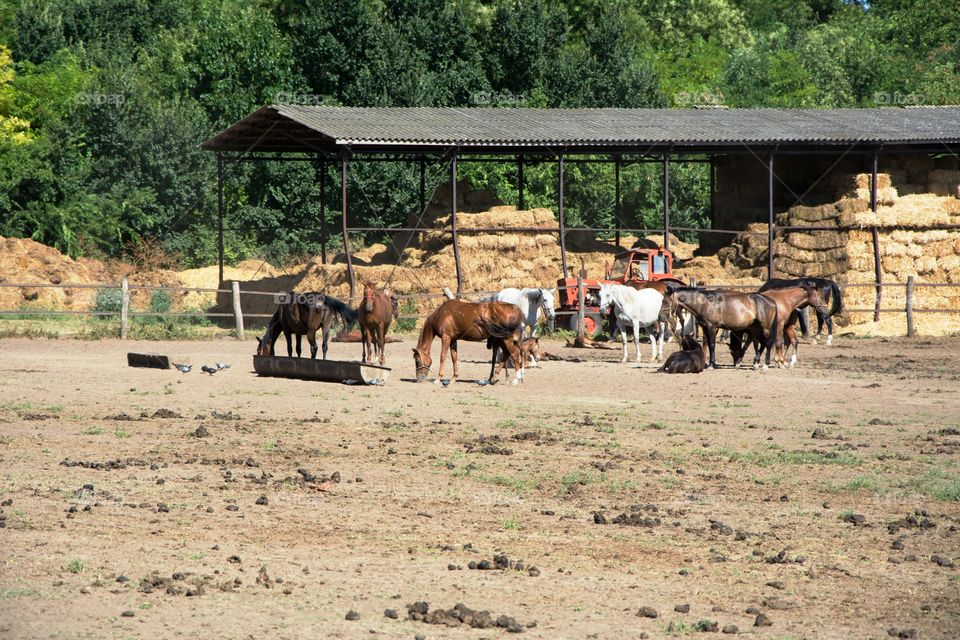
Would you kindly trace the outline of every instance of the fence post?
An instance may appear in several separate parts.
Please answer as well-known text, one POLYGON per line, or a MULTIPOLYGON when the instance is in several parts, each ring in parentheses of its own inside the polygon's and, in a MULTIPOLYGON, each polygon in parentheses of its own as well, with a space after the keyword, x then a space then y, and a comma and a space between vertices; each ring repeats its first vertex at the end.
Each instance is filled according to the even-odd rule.
POLYGON ((582 274, 579 274, 577 280, 577 298, 578 302, 577 319, 577 333, 578 339, 582 342, 585 336, 585 312, 584 308, 585 304, 585 295, 582 274))
POLYGON ((239 282, 235 280, 231 282, 233 301, 233 308, 236 326, 236 336, 238 340, 244 340, 244 331, 243 318, 241 306, 240 289, 239 282))
POLYGON ((121 340, 126 340, 128 331, 129 296, 129 286, 127 277, 123 277, 121 281, 122 303, 121 312, 120 335, 121 340))
POLYGON ((452 291, 447 287, 442 287, 442 291, 447 300, 454 300, 457 298, 456 297, 452 291))
POLYGON ((907 337, 915 337, 915 329, 913 313, 915 282, 914 276, 910 275, 907 277, 906 288, 906 307, 907 329, 907 337))

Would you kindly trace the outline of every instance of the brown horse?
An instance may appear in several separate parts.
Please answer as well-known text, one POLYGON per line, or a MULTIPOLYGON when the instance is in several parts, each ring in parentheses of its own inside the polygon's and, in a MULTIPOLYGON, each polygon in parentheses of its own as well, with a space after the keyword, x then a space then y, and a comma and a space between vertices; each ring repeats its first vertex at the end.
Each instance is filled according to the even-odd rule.
POLYGON ((440 384, 443 377, 446 357, 449 351, 453 367, 453 383, 459 376, 457 341, 461 339, 469 341, 487 341, 494 351, 489 382, 495 384, 494 368, 499 348, 506 349, 518 369, 514 384, 523 377, 524 369, 517 344, 516 334, 524 319, 519 308, 512 304, 496 302, 472 303, 455 300, 447 300, 425 320, 417 347, 413 349, 417 382, 425 381, 432 363, 430 348, 435 337, 440 336, 442 343, 439 371, 435 384, 440 384))
POLYGON ((306 335, 310 346, 311 358, 315 359, 317 354, 316 332, 322 328, 322 353, 324 361, 327 356, 329 335, 335 320, 340 317, 346 330, 357 320, 356 314, 341 300, 316 292, 299 294, 291 292, 285 293, 268 325, 266 333, 259 340, 257 355, 275 355, 274 344, 282 331, 286 339, 288 356, 292 357, 291 333, 296 335, 296 345, 297 357, 301 356, 302 335, 306 335))
MULTIPOLYGON (((828 313, 819 287, 806 284, 798 286, 764 290, 762 294, 775 302, 778 309, 778 334, 781 338, 777 343, 774 358, 778 368, 787 366, 785 357, 790 345, 795 349, 789 367, 795 366, 797 361, 798 341, 796 326, 802 309, 812 306, 818 314, 828 313)), ((744 334, 731 334, 731 349, 735 362, 739 363, 750 341, 744 334)))
POLYGON ((391 323, 392 318, 398 318, 398 310, 395 298, 382 291, 378 291, 373 283, 365 281, 363 301, 357 309, 362 345, 363 343, 362 361, 366 363, 378 358, 380 366, 385 366, 385 357, 384 348, 386 333, 391 323))
POLYGON ((777 341, 778 313, 777 304, 762 294, 727 291, 714 291, 690 287, 676 288, 672 293, 681 307, 693 313, 701 329, 706 337, 710 355, 709 366, 717 368, 715 353, 717 332, 721 328, 738 332, 747 332, 757 345, 753 367, 758 368, 763 348, 767 350, 765 367, 769 367, 771 352, 777 341))
MULTIPOLYGON (((541 356, 539 341, 538 337, 527 337, 518 342, 518 346, 521 359, 526 367, 531 361, 536 362, 541 356)), ((508 369, 512 363, 509 353, 504 349, 499 354, 493 377, 497 378, 502 370, 506 379, 509 379, 508 369)))
POLYGON ((701 373, 705 367, 705 356, 702 345, 692 336, 683 336, 681 343, 682 350, 674 353, 669 356, 662 367, 657 371, 671 374, 682 373, 701 373))

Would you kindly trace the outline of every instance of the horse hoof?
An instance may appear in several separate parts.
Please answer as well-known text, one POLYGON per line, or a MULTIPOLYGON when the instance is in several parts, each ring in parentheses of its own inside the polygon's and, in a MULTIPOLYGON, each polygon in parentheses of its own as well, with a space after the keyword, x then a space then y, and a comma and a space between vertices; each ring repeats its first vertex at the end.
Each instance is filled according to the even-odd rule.
POLYGON ((434 380, 433 384, 437 385, 441 385, 442 384, 440 379, 438 378, 434 380))
POLYGON ((762 371, 767 372, 769 368, 768 365, 764 364, 762 368, 762 371))
POLYGON ((826 346, 832 346, 832 335, 830 335, 827 337, 826 346))

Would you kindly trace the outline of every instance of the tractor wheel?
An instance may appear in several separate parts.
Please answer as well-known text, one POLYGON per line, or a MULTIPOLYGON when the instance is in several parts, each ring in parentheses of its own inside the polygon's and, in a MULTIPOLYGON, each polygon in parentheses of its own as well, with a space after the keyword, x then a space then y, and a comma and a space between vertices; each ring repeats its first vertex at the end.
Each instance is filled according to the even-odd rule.
MULTIPOLYGON (((594 337, 600 333, 602 329, 602 323, 601 318, 598 314, 592 313, 584 313, 584 335, 588 337, 594 337)), ((576 333, 578 329, 578 318, 576 314, 572 314, 570 322, 570 329, 576 333)))

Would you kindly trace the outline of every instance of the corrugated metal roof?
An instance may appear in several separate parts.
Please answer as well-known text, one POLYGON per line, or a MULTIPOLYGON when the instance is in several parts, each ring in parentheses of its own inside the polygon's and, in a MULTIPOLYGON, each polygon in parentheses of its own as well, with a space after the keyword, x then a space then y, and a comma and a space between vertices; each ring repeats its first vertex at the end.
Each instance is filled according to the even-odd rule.
POLYGON ((596 109, 461 108, 385 108, 270 105, 264 107, 202 144, 204 149, 226 151, 286 151, 331 150, 347 144, 355 149, 371 148, 424 149, 455 146, 478 148, 575 147, 604 148, 681 146, 689 148, 734 145, 774 145, 847 146, 853 144, 960 144, 960 107, 852 109, 596 109))

